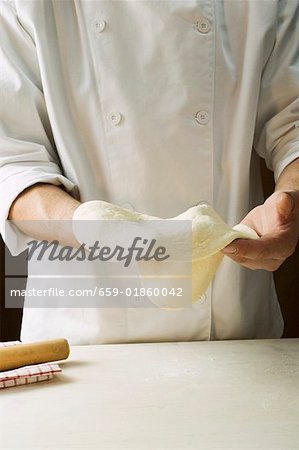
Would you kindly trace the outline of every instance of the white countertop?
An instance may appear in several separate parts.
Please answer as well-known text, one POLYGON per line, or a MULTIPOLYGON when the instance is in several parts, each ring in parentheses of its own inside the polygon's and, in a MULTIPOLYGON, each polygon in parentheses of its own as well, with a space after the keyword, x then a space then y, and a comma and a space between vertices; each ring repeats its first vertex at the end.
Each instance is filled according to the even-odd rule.
POLYGON ((63 373, 51 381, 5 389, 0 392, 0 449, 28 449, 85 449, 197 449, 239 449, 284 450, 299 449, 299 339, 289 340, 268 340, 116 345, 72 347, 71 358, 62 364, 63 373))

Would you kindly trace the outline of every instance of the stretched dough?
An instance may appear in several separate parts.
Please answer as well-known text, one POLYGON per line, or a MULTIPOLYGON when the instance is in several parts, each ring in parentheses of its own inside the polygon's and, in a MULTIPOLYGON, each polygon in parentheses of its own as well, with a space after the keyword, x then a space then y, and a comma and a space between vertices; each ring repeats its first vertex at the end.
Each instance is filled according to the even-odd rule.
MULTIPOLYGON (((134 223, 149 223, 153 226, 157 220, 170 221, 192 221, 192 303, 197 302, 207 289, 223 257, 221 250, 234 240, 239 238, 252 239, 257 239, 258 235, 246 225, 240 224, 231 229, 208 203, 202 202, 179 215, 168 219, 163 219, 133 211, 102 201, 89 201, 80 205, 75 212, 73 218, 73 228, 75 236, 79 242, 92 245, 96 240, 100 240, 107 245, 116 245, 120 239, 123 243, 126 238, 126 230, 121 225, 121 221, 125 220, 134 223), (98 232, 96 227, 94 232, 86 236, 86 232, 80 224, 81 220, 94 220, 99 221, 108 220, 119 221, 119 227, 116 234, 110 237, 108 227, 102 227, 98 232)), ((165 266, 158 261, 138 263, 138 268, 141 275, 141 281, 144 287, 164 287, 168 288, 180 285, 181 281, 165 279, 169 272, 169 265, 165 266), (159 281, 160 286, 156 283, 159 281)), ((181 250, 175 257, 177 264, 181 264, 182 273, 186 273, 186 264, 190 263, 184 255, 183 249, 186 242, 186 232, 177 232, 163 237, 165 242, 176 242, 176 248, 181 250)), ((163 308, 177 308, 186 305, 186 300, 168 295, 164 297, 150 297, 152 302, 163 308)), ((159 226, 156 233, 159 234, 159 226)), ((136 232, 141 231, 136 228, 136 232)))

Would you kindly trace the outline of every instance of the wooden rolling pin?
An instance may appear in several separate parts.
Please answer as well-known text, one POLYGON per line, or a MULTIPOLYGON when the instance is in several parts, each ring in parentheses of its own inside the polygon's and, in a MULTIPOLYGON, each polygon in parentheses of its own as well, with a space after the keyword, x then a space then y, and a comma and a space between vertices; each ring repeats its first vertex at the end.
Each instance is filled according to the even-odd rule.
POLYGON ((0 349, 0 371, 5 371, 14 369, 25 366, 61 360, 65 359, 69 356, 70 350, 69 345, 66 339, 57 339, 53 340, 44 341, 22 344, 22 343, 1 348, 0 349))

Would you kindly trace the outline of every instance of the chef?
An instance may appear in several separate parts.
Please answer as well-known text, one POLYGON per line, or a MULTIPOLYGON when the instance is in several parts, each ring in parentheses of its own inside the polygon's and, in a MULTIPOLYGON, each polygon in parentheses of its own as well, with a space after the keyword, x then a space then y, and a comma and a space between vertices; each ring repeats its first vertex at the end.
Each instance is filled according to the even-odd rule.
POLYGON ((127 209, 165 218, 176 216, 202 200, 208 201, 230 226, 242 221, 259 233, 259 240, 236 240, 223 250, 226 255, 205 295, 188 307, 174 311, 152 308, 27 308, 25 303, 21 337, 23 341, 65 336, 74 344, 222 339, 277 338, 282 335, 283 323, 271 273, 295 250, 299 232, 299 6, 298 0, 232 1, 228 0, 148 1, 8 1, 2 0, 0 22, 1 59, 0 146, 1 232, 4 237, 15 234, 14 244, 9 247, 15 254, 23 250, 22 239, 29 234, 41 239, 61 238, 61 227, 38 235, 24 223, 19 225, 20 233, 10 221, 70 220, 82 203, 93 200, 103 200, 127 209), (274 172, 276 191, 264 203, 259 168, 259 155, 274 172))

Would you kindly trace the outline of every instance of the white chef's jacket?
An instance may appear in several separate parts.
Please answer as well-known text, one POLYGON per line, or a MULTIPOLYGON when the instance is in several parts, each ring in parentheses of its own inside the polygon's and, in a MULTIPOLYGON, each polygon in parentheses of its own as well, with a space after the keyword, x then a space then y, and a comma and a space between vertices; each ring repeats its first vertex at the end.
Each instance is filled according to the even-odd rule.
MULTIPOLYGON (((297 0, 233 1, 228 0, 118 1, 49 1, 2 1, 0 22, 1 62, 0 143, 1 231, 13 200, 27 187, 39 182, 64 185, 69 192, 83 201, 101 199, 164 218, 177 215, 202 200, 209 201, 229 225, 238 224, 252 207, 263 201, 258 156, 262 156, 277 178, 286 165, 299 156, 299 4, 297 0)), ((273 284, 272 275, 263 270, 249 271, 225 257, 211 287, 203 298, 188 308, 175 311, 155 309, 62 309, 24 309, 22 340, 30 340, 65 335, 73 344, 122 342, 259 338, 281 337, 283 323, 273 284)))

